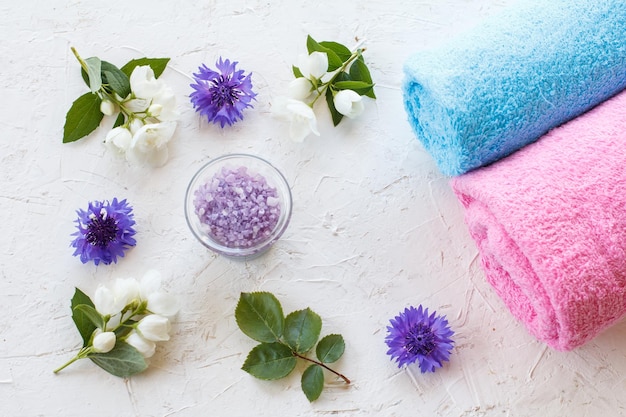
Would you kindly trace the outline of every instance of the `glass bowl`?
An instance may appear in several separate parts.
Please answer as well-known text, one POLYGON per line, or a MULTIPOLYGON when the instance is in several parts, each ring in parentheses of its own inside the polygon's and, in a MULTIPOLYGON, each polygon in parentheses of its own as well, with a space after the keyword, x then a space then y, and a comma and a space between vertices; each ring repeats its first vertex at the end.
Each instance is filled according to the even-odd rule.
POLYGON ((229 154, 214 159, 205 164, 192 178, 187 189, 185 199, 185 212, 186 220, 194 236, 205 246, 216 253, 235 259, 243 260, 255 258, 268 250, 283 234, 289 223, 292 210, 292 197, 288 183, 280 171, 267 161, 257 156, 245 154, 229 154))

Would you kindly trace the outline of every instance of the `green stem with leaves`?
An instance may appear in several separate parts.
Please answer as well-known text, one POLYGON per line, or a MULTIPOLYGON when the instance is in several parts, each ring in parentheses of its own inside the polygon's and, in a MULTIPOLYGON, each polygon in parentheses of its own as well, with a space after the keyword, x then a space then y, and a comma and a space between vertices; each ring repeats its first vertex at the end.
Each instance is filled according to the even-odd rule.
POLYGON ((297 352, 293 351, 292 352, 294 356, 313 363, 320 366, 329 371, 333 373, 339 377, 343 379, 346 384, 350 384, 352 382, 347 377, 340 373, 334 370, 323 363, 319 361, 310 358, 297 353, 297 352))
POLYGON ((318 99, 323 96, 326 90, 336 79, 341 73, 345 71, 348 66, 356 59, 361 56, 363 51, 365 51, 365 48, 361 49, 357 49, 342 65, 342 66, 337 69, 332 77, 328 81, 324 83, 320 86, 315 88, 317 95, 310 104, 310 107, 313 107, 318 99))

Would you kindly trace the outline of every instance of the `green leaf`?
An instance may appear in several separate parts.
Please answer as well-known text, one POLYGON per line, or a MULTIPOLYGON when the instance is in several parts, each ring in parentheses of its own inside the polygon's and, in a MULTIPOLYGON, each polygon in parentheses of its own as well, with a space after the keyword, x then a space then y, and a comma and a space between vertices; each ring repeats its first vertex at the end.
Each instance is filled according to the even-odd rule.
POLYGON ((102 61, 102 67, 101 71, 102 77, 102 82, 111 90, 116 93, 122 98, 127 97, 131 92, 129 77, 114 65, 106 61, 102 61))
POLYGON ((345 62, 352 56, 352 52, 345 46, 341 44, 336 42, 323 41, 318 44, 336 53, 341 60, 345 62))
POLYGON ((269 380, 273 380, 282 378, 288 375, 296 366, 296 358, 289 347, 279 342, 273 343, 262 343, 253 348, 249 354, 242 367, 243 370, 260 379, 269 380))
POLYGON ((284 327, 284 317, 282 308, 280 303, 274 295, 268 292, 255 292, 253 293, 241 293, 240 298, 235 310, 235 316, 237 324, 244 334, 257 341, 262 342, 277 342, 282 335, 284 327))
POLYGON ((100 329, 104 329, 105 325, 104 319, 102 315, 92 306, 84 304, 79 304, 72 309, 76 312, 77 311, 84 315, 88 320, 90 320, 93 325, 100 329))
POLYGON ((368 95, 369 91, 370 93, 375 85, 361 81, 341 81, 333 83, 333 87, 339 90, 352 90, 361 95, 368 95))
POLYGON ((83 347, 88 345, 92 335, 96 328, 92 321, 80 310, 75 309, 77 306, 82 305, 93 307, 94 305, 91 299, 79 289, 75 287, 75 292, 71 302, 72 318, 83 340, 83 347))
POLYGON ((307 38, 307 49, 309 54, 316 51, 326 53, 328 57, 328 72, 332 72, 342 66, 344 62, 334 51, 328 48, 323 46, 317 42, 309 35, 307 38))
POLYGON ((86 136, 98 127, 104 115, 100 110, 101 99, 97 94, 87 93, 75 100, 67 114, 64 129, 63 143, 73 142, 86 136))
POLYGON ((117 117, 114 124, 113 123, 112 129, 120 126, 124 124, 125 122, 125 118, 124 114, 120 112, 117 117))
POLYGON ((143 57, 145 58, 134 59, 130 61, 121 68, 121 71, 129 77, 134 69, 134 68, 138 66, 149 65, 152 69, 155 75, 155 78, 159 78, 165 69, 170 59, 171 58, 151 58, 143 57))
POLYGON ((327 88, 325 96, 326 101, 332 117, 332 119, 334 126, 336 126, 340 123, 343 118, 343 114, 337 111, 337 110, 334 104, 333 95, 331 88, 327 88))
POLYGON ((342 336, 338 334, 331 334, 321 339, 316 348, 316 355, 319 360, 323 363, 332 363, 336 361, 343 355, 345 348, 345 344, 344 340, 342 336))
POLYGON ((322 326, 322 321, 319 315, 308 308, 306 309, 293 312, 288 315, 285 320, 285 325, 283 337, 288 346, 300 354, 305 353, 312 349, 319 338, 322 326))
MULTIPOLYGON (((364 61, 363 56, 359 56, 359 58, 353 62, 350 68, 350 76, 353 80, 358 81, 362 81, 373 86, 373 82, 369 70, 364 61)), ((365 95, 373 99, 376 99, 373 88, 370 91, 364 94, 365 95)))
POLYGON ((118 341, 115 346, 110 352, 104 353, 95 353, 88 356, 91 360, 103 369, 111 374, 119 377, 126 378, 143 371, 148 368, 143 355, 132 346, 122 341, 118 341))
POLYGON ((292 65, 292 71, 294 75, 296 78, 300 78, 304 76, 303 75, 299 68, 295 66, 292 65))
POLYGON ((101 62, 99 58, 95 57, 91 57, 84 60, 86 66, 86 70, 88 77, 90 90, 93 93, 97 92, 100 88, 102 84, 101 71, 101 62))
POLYGON ((306 369, 303 373, 301 380, 301 386, 303 391, 307 398, 310 402, 314 401, 319 398, 323 389, 324 383, 324 377, 322 368, 319 365, 313 364, 306 369))

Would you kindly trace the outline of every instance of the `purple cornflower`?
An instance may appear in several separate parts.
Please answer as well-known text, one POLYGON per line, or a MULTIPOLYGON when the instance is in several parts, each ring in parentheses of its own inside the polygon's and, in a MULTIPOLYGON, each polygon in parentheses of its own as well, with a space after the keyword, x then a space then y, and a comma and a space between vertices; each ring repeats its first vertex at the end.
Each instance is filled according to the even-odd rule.
POLYGON ((423 309, 420 304, 417 309, 411 306, 390 321, 391 326, 387 326, 388 334, 385 341, 389 348, 387 354, 396 359, 399 367, 418 361, 422 373, 435 371, 435 369, 441 367, 443 361, 448 361, 453 345, 451 337, 454 333, 449 327, 445 316, 437 316, 435 311, 429 316, 428 309, 423 309))
POLYGON ((128 205, 126 199, 119 201, 115 197, 112 202, 104 201, 90 202, 87 211, 81 209, 77 210, 78 217, 76 221, 78 231, 71 235, 76 237, 70 245, 75 248, 74 256, 80 255, 81 262, 86 263, 92 259, 97 266, 100 262, 107 265, 113 262, 117 262, 117 257, 123 257, 125 250, 136 244, 136 240, 132 237, 136 232, 132 227, 135 223, 132 212, 132 207, 128 205))
POLYGON ((243 119, 242 111, 248 107, 253 107, 250 103, 257 95, 252 91, 251 74, 244 76, 244 70, 236 70, 237 61, 231 62, 227 58, 224 62, 221 57, 215 64, 219 72, 209 69, 204 63, 199 69, 199 73, 194 73, 195 84, 189 85, 195 90, 190 96, 193 106, 200 115, 205 115, 209 122, 219 123, 222 128, 227 124, 231 125, 239 119, 243 119))

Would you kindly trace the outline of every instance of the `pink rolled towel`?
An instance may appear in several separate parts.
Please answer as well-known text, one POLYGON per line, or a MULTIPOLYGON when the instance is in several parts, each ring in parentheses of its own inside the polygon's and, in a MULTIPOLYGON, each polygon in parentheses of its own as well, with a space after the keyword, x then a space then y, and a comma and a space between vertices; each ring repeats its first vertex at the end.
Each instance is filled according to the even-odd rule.
POLYGON ((588 341, 626 314, 626 92, 622 92, 588 112, 546 134, 538 141, 491 165, 452 179, 451 185, 465 209, 465 219, 471 235, 476 242, 487 279, 515 317, 523 322, 534 336, 558 350, 570 350, 588 341))

